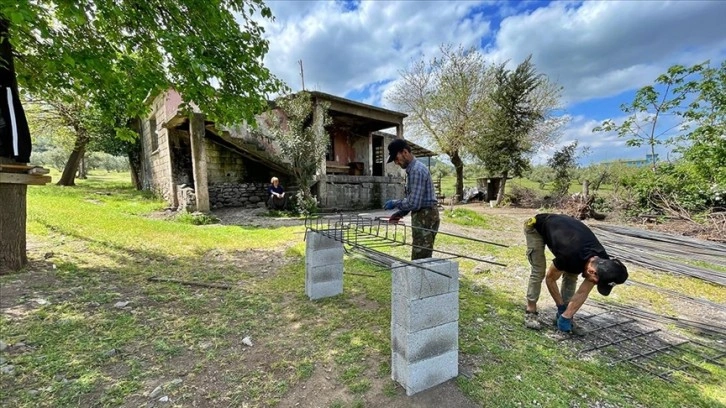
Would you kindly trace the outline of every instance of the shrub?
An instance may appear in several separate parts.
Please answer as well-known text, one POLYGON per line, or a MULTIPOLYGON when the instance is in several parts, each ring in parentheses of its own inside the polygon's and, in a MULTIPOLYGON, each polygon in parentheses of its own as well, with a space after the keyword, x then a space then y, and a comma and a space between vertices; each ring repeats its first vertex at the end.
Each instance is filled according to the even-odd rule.
POLYGON ((183 223, 195 225, 202 225, 215 224, 220 222, 219 219, 212 215, 199 212, 195 212, 191 213, 184 211, 175 216, 176 221, 183 223))

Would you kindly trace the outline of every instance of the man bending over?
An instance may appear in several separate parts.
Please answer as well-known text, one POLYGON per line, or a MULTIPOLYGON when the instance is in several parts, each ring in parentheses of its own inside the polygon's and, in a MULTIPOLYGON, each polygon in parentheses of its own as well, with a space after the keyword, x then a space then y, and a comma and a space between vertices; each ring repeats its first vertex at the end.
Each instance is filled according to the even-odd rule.
POLYGON ((615 285, 624 283, 628 277, 627 268, 618 260, 610 258, 594 234, 584 223, 570 216, 555 214, 539 214, 525 221, 524 229, 527 245, 527 255, 531 268, 527 291, 527 304, 525 318, 525 327, 537 330, 542 326, 538 319, 537 304, 543 279, 557 307, 556 323, 559 330, 582 335, 585 333, 577 326, 573 325, 573 317, 586 301, 591 290, 596 286, 601 295, 608 296, 615 285), (545 244, 554 255, 552 262, 547 269, 544 251, 545 244), (579 274, 585 279, 575 292, 579 274), (557 285, 557 281, 562 277, 561 290, 557 285))

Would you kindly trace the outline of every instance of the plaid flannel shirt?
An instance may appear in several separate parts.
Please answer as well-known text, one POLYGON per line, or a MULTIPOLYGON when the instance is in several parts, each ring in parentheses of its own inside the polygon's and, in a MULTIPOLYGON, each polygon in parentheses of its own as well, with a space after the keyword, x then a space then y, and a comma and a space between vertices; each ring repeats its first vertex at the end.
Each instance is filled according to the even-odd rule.
POLYGON ((407 177, 406 198, 397 201, 395 207, 405 213, 412 211, 417 211, 423 208, 433 208, 437 206, 437 202, 433 185, 429 171, 423 163, 414 158, 406 169, 407 177))

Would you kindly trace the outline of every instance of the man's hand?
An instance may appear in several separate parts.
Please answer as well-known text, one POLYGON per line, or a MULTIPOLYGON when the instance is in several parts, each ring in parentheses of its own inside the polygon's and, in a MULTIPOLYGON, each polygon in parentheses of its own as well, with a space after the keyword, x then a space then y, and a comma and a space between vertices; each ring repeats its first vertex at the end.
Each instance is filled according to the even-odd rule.
POLYGON ((404 215, 399 211, 391 215, 388 221, 388 223, 393 224, 398 224, 401 219, 402 219, 404 215))
POLYGON ((557 322, 557 326, 560 331, 567 332, 571 332, 572 330, 572 319, 565 318, 565 317, 560 315, 558 318, 557 322))
POLYGON ((387 200, 384 205, 383 208, 386 210, 391 210, 395 208, 395 200, 387 200))

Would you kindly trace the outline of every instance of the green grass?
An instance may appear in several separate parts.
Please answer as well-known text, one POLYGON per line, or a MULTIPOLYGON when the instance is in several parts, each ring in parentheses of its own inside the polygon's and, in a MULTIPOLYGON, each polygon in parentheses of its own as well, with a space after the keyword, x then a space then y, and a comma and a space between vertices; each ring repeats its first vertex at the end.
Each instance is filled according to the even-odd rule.
MULTIPOLYGON (((0 277, 2 291, 23 291, 0 315, 0 339, 9 344, 23 342, 27 346, 0 354, 15 367, 15 376, 1 375, 0 405, 11 407, 142 406, 151 401, 146 395, 160 384, 177 406, 274 406, 306 381, 323 376, 344 389, 325 406, 364 407, 372 399, 392 406, 406 398, 403 390, 390 380, 390 329, 391 273, 354 256, 346 257, 343 295, 312 302, 304 295, 305 249, 301 227, 259 228, 219 225, 194 225, 153 216, 166 205, 153 196, 134 191, 122 175, 94 174, 71 189, 52 185, 28 188, 28 226, 31 267, 24 273, 0 277), (176 283, 149 282, 153 275, 193 282, 225 283, 233 287, 228 290, 204 288, 176 283), (253 348, 240 343, 245 336, 252 337, 253 348), (122 309, 114 306, 121 301, 130 303, 122 309)), ((726 405, 724 368, 702 363, 705 373, 698 379, 676 378, 672 384, 647 376, 630 365, 607 366, 603 360, 576 358, 576 347, 522 327, 522 289, 508 283, 526 269, 522 243, 505 248, 495 247, 440 234, 436 246, 477 256, 490 255, 508 268, 491 267, 486 273, 474 273, 478 263, 461 260, 459 342, 461 358, 474 363, 473 376, 457 378, 457 386, 479 406, 592 406, 597 403, 626 407, 710 407, 726 405)), ((442 216, 442 223, 457 223, 486 232, 520 231, 519 221, 457 209, 442 216)), ((724 303, 725 289, 697 281, 637 271, 639 280, 649 283, 659 279, 669 288, 685 287, 690 294, 724 303)), ((617 292, 617 300, 628 303, 645 297, 670 314, 669 299, 628 284, 617 292)), ((410 247, 397 247, 390 252, 406 258, 410 247)))
MULTIPOLYGON (((506 191, 511 191, 510 189, 515 186, 531 189, 539 194, 544 195, 550 194, 553 189, 553 183, 546 183, 543 189, 538 183, 525 178, 516 178, 507 180, 506 191)), ((443 194, 447 197, 452 197, 455 192, 455 188, 456 180, 455 176, 446 176, 441 179, 441 189, 443 194)), ((605 196, 609 195, 612 191, 612 186, 608 185, 602 185, 598 191, 598 195, 605 196)), ((572 194, 582 191, 582 185, 576 181, 573 181, 568 191, 572 194)), ((469 178, 464 180, 464 188, 473 187, 477 187, 477 180, 469 178)))
POLYGON ((451 210, 444 210, 444 216, 445 220, 454 224, 466 226, 487 227, 489 226, 486 218, 482 215, 474 211, 460 208, 458 208, 451 210))

